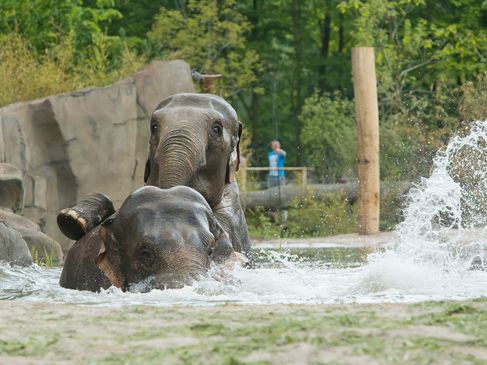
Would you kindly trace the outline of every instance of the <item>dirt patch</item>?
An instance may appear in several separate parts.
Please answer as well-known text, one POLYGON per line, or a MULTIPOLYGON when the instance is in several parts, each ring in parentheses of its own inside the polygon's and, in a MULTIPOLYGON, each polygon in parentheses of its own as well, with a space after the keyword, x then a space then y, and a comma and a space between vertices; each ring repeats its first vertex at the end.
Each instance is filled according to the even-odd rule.
POLYGON ((309 344, 299 344, 297 345, 291 345, 280 348, 278 353, 255 352, 243 359, 244 363, 258 363, 267 362, 272 364, 291 365, 314 364, 331 364, 336 363, 350 365, 379 365, 380 363, 371 357, 355 355, 353 353, 353 348, 343 347, 336 347, 324 350, 309 344))
POLYGON ((418 326, 414 326, 402 328, 392 331, 389 334, 393 336, 406 337, 429 337, 444 340, 455 342, 472 342, 478 339, 473 336, 457 332, 455 332, 448 328, 439 326, 429 326, 422 325, 418 326))

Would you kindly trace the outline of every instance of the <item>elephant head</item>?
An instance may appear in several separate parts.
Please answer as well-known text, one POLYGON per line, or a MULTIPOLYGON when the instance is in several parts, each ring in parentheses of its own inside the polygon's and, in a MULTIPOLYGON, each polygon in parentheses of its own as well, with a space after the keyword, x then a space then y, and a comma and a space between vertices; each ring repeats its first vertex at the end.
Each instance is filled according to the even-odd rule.
POLYGON ((146 164, 144 178, 146 184, 160 187, 165 189, 180 185, 189 186, 202 194, 212 208, 220 202, 226 184, 234 180, 234 173, 238 170, 239 156, 239 144, 242 128, 235 111, 225 100, 215 95, 205 94, 182 93, 170 97, 161 102, 152 115, 150 122, 150 145, 149 156, 146 164))
POLYGON ((118 211, 102 223, 99 234, 101 242, 96 264, 112 284, 125 290, 133 284, 148 280, 149 289, 156 288, 177 287, 205 272, 211 261, 222 262, 234 255, 233 249, 227 235, 214 217, 211 209, 201 194, 188 187, 180 186, 166 190, 151 186, 147 186, 137 190, 126 199, 118 211))

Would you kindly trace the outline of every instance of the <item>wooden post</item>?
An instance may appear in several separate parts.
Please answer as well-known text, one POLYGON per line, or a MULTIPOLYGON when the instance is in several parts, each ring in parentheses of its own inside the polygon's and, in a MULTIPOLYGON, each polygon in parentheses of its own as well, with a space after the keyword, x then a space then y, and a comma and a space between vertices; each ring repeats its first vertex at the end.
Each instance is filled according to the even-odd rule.
POLYGON ((216 81, 223 76, 220 74, 202 74, 203 78, 202 83, 203 88, 206 93, 215 94, 216 94, 216 81))
POLYGON ((377 89, 375 67, 374 49, 370 47, 358 47, 352 49, 352 65, 357 129, 358 175, 358 228, 359 234, 373 234, 379 231, 380 178, 379 173, 379 125, 378 112, 377 89))
POLYGON ((307 169, 305 166, 301 171, 302 185, 303 189, 306 189, 307 187, 307 169))

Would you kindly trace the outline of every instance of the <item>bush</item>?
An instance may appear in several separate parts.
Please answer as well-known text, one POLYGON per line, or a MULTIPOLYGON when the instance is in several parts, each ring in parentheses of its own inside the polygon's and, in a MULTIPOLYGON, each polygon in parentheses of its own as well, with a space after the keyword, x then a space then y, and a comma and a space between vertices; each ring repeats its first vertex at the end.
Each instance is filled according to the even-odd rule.
POLYGON ((287 211, 273 212, 269 212, 262 208, 246 209, 246 216, 249 228, 249 232, 252 237, 267 238, 276 238, 282 235, 293 238, 320 237, 356 232, 357 223, 356 206, 352 205, 344 195, 332 195, 316 197, 310 192, 303 198, 295 198, 290 204, 287 211))
POLYGON ((254 238, 278 238, 280 235, 280 226, 279 222, 275 218, 277 215, 267 211, 261 207, 256 207, 258 208, 246 209, 245 214, 248 226, 250 236, 254 238))
MULTIPOLYGON (((274 212, 268 211, 261 207, 246 210, 245 213, 251 237, 272 239, 282 236, 293 238, 323 237, 357 232, 357 206, 354 201, 349 201, 346 195, 340 194, 333 194, 318 196, 313 195, 311 190, 304 198, 295 198, 290 204, 287 210, 274 212)), ((403 217, 402 213, 403 195, 404 188, 403 183, 389 185, 388 189, 381 194, 381 216, 380 227, 381 231, 389 231, 395 229, 396 225, 402 221, 403 217)))
POLYGON ((356 206, 351 204, 345 195, 330 195, 317 198, 310 191, 303 199, 295 198, 289 208, 287 225, 288 229, 288 233, 290 237, 322 237, 356 232, 357 226, 357 221, 356 206))
POLYGON ((72 36, 68 36, 58 45, 48 50, 40 56, 35 52, 30 43, 16 33, 0 36, 0 91, 0 107, 15 102, 35 99, 59 93, 73 90, 89 86, 102 86, 129 75, 142 67, 143 61, 125 48, 121 54, 118 67, 114 68, 107 56, 108 42, 103 37, 99 37, 93 49, 91 56, 76 63, 74 62, 75 46, 72 36))
POLYGON ((342 177, 347 170, 355 170, 356 150, 356 137, 354 119, 354 109, 352 101, 343 97, 338 93, 321 95, 315 93, 305 101, 300 117, 303 127, 301 138, 306 157, 322 180, 326 182, 333 182, 342 177))

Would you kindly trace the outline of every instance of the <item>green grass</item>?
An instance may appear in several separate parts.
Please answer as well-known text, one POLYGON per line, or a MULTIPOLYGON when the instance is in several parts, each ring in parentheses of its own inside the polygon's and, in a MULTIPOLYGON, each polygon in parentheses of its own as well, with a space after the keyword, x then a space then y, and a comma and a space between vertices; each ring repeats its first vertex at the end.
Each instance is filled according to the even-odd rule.
POLYGON ((53 266, 54 258, 54 247, 51 247, 51 251, 50 252, 47 256, 43 257, 43 256, 39 254, 35 246, 32 246, 31 250, 30 252, 32 257, 33 263, 39 266, 43 266, 47 268, 49 268, 53 266))

